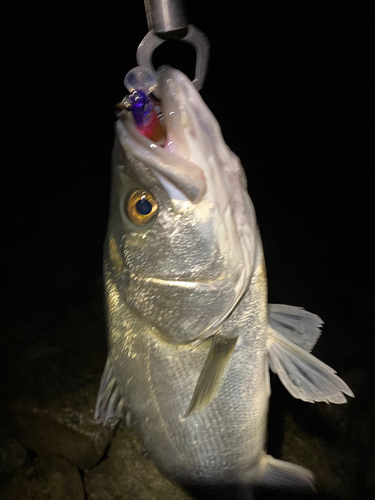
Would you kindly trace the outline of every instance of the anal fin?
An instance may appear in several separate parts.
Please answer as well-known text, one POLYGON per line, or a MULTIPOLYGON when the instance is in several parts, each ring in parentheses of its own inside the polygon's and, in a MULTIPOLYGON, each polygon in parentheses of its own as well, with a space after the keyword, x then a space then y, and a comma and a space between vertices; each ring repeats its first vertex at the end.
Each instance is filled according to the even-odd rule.
POLYGON ((232 339, 228 339, 216 334, 213 338, 212 344, 205 363, 201 372, 189 407, 185 415, 185 418, 195 412, 203 409, 213 400, 219 391, 224 378, 225 371, 230 361, 232 353, 237 342, 237 338, 232 339))

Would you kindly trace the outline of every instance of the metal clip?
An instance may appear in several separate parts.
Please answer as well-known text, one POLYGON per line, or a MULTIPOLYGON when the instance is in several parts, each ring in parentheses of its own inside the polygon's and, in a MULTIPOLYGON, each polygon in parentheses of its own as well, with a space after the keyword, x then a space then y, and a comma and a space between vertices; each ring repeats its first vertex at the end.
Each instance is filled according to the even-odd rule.
POLYGON ((144 0, 149 31, 153 31, 162 38, 168 38, 173 37, 180 38, 186 34, 188 23, 186 15, 183 6, 182 0, 144 0))
MULTIPOLYGON (((198 90, 201 90, 206 76, 208 64, 209 50, 210 46, 207 37, 198 29, 192 25, 188 25, 188 32, 186 36, 180 39, 191 44, 196 49, 196 60, 195 75, 193 83, 198 90)), ((155 49, 165 41, 157 36, 153 30, 146 35, 140 44, 137 51, 137 62, 139 66, 143 66, 150 69, 155 73, 155 69, 152 63, 152 56, 155 49)))
POLYGON ((206 36, 198 29, 194 26, 187 23, 187 19, 183 10, 181 0, 145 0, 145 6, 149 31, 140 44, 137 51, 137 61, 138 65, 148 68, 155 73, 155 69, 152 63, 152 57, 154 50, 168 38, 172 38, 182 40, 191 44, 196 49, 196 60, 195 75, 193 83, 198 90, 202 89, 207 71, 210 45, 206 36))

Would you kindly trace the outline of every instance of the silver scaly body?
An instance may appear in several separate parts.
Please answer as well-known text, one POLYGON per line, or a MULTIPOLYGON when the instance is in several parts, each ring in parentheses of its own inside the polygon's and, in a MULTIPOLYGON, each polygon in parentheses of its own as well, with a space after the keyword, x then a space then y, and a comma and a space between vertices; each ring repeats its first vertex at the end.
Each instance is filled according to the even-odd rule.
POLYGON ((225 144, 216 121, 188 79, 175 69, 163 68, 158 77, 167 137, 164 149, 138 133, 127 112, 118 120, 116 143, 114 148, 111 205, 104 259, 109 348, 108 359, 98 398, 96 415, 104 422, 124 418, 125 412, 130 412, 132 423, 141 433, 146 448, 157 465, 168 477, 181 484, 279 484, 287 482, 311 485, 311 474, 300 467, 274 460, 265 453, 267 415, 270 392, 269 364, 293 395, 307 401, 346 402, 342 392, 352 395, 350 390, 334 371, 309 354, 319 335, 320 318, 299 308, 268 305, 266 272, 261 241, 252 204, 246 189, 246 181, 238 159, 225 144), (147 226, 138 229, 127 218, 122 206, 128 194, 137 189, 146 189, 158 201, 158 216, 147 226))

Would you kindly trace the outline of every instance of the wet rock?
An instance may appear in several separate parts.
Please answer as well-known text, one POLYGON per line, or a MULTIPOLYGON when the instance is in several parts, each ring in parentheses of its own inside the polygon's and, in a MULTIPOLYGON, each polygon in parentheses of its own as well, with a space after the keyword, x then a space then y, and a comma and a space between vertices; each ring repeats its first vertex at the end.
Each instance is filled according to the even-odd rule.
MULTIPOLYGON (((11 361, 8 368, 9 388, 8 386, 9 402, 32 399, 40 406, 74 394, 88 385, 99 384, 101 375, 106 359, 106 341, 105 324, 88 309, 70 308, 53 318, 41 327, 22 338, 19 345, 11 345, 10 353, 11 361)), ((87 396, 81 392, 81 396, 87 400, 87 396)))
POLYGON ((177 488, 160 474, 153 462, 148 458, 142 455, 142 444, 138 435, 131 429, 122 426, 118 431, 111 444, 108 454, 108 458, 97 467, 86 474, 84 482, 88 500, 170 500, 186 500, 192 498, 177 488))
POLYGON ((47 461, 37 458, 32 465, 17 468, 11 478, 4 482, 0 488, 0 496, 2 500, 84 500, 84 492, 81 479, 77 470, 65 459, 56 457, 50 461, 47 461))
POLYGON ((14 472, 15 469, 22 466, 27 463, 28 459, 28 455, 26 450, 18 441, 11 437, 3 435, 0 431, 0 478, 10 475, 14 472))
POLYGON ((61 454, 79 469, 87 470, 93 467, 102 457, 113 433, 94 421, 94 408, 102 371, 105 363, 106 353, 105 326, 91 311, 83 307, 79 309, 69 309, 44 326, 44 330, 23 341, 24 347, 13 360, 9 368, 11 384, 9 388, 10 400, 7 407, 9 433, 15 437, 26 447, 42 458, 48 459, 61 454))
POLYGON ((72 401, 67 398, 60 399, 47 405, 39 406, 30 402, 19 402, 11 405, 11 413, 13 420, 11 427, 16 436, 25 447, 32 450, 39 456, 45 458, 61 455, 68 459, 72 464, 80 469, 87 470, 91 468, 101 459, 110 440, 112 433, 110 429, 106 428, 94 421, 94 409, 97 386, 93 388, 87 387, 83 390, 76 393, 72 401))
POLYGON ((350 467, 353 472, 357 471, 359 460, 353 451, 347 448, 341 452, 338 445, 334 446, 322 439, 304 431, 298 426, 290 414, 286 417, 285 428, 285 437, 282 452, 282 459, 298 464, 312 471, 316 479, 316 486, 319 493, 332 496, 341 500, 354 500, 356 497, 354 491, 354 484, 355 478, 347 474, 347 467, 350 467))

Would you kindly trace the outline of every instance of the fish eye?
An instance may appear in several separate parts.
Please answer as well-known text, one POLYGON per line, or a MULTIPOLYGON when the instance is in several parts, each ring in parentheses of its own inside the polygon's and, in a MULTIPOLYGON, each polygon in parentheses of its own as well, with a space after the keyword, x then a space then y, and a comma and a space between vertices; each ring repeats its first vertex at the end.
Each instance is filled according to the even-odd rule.
POLYGON ((158 205, 155 199, 152 194, 146 191, 138 190, 133 192, 126 202, 126 212, 129 218, 134 224, 139 225, 144 225, 148 223, 154 216, 158 209, 158 205))

